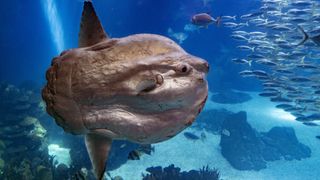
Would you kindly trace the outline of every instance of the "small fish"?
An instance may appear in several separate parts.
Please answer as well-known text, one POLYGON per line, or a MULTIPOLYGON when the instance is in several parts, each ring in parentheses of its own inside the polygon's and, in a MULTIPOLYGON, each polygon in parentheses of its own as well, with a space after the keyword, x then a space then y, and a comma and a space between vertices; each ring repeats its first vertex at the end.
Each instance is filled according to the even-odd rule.
POLYGON ((125 148, 126 146, 125 142, 124 144, 122 144, 121 143, 120 148, 125 148))
POLYGON ((291 9, 289 10, 288 10, 287 14, 294 15, 305 15, 310 13, 311 9, 291 9))
POLYGON ((257 76, 263 76, 267 77, 268 75, 269 74, 264 71, 260 70, 253 70, 252 73, 257 76))
POLYGON ((312 122, 303 122, 304 125, 311 126, 319 126, 319 124, 312 122))
POLYGON ((272 28, 272 29, 278 31, 283 31, 281 32, 285 31, 289 31, 293 29, 292 28, 282 25, 278 25, 273 27, 272 28))
POLYGON ((131 160, 140 160, 140 157, 142 154, 143 153, 138 150, 134 150, 132 151, 128 154, 128 159, 131 160))
POLYGON ((233 34, 245 36, 249 34, 248 32, 244 31, 234 31, 233 34))
POLYGON ((298 0, 298 1, 291 2, 291 4, 289 5, 299 7, 312 6, 312 3, 308 1, 302 1, 298 0))
POLYGON ((220 25, 221 21, 221 16, 220 16, 215 19, 212 16, 207 13, 201 13, 194 15, 191 20, 192 24, 196 25, 200 27, 204 27, 207 28, 210 24, 214 23, 218 26, 220 25))
POLYGON ((224 20, 234 20, 235 22, 236 18, 236 15, 232 16, 221 16, 221 19, 224 20))
POLYGON ((184 135, 187 139, 193 140, 197 140, 201 138, 200 137, 190 132, 185 132, 184 135))
POLYGON ((272 97, 270 100, 273 102, 292 102, 292 100, 287 98, 281 97, 272 97))
POLYGON ((264 55, 258 54, 251 54, 247 56, 248 58, 253 59, 265 59, 264 55))
POLYGON ((282 87, 282 85, 278 83, 268 82, 262 84, 264 85, 262 86, 267 87, 282 87))
POLYGON ((237 58, 235 58, 231 60, 233 62, 239 64, 249 64, 247 65, 251 66, 251 62, 253 61, 244 59, 237 58))
POLYGON ((239 18, 243 19, 247 19, 259 16, 263 14, 265 12, 253 12, 255 13, 245 14, 247 15, 243 15, 239 18))
POLYGON ((260 95, 258 96, 267 97, 277 97, 281 94, 277 92, 263 92, 258 94, 260 95))
POLYGON ((277 66, 277 63, 275 63, 269 60, 265 59, 259 59, 261 60, 257 60, 256 63, 269 66, 277 66))
POLYGON ((245 37, 241 35, 240 35, 235 34, 231 35, 231 39, 232 38, 236 40, 243 41, 247 41, 249 40, 245 37))
POLYGON ((222 135, 229 136, 231 135, 230 131, 226 129, 223 129, 221 133, 222 135))
POLYGON ((88 179, 87 175, 88 177, 88 170, 85 168, 81 168, 80 170, 75 173, 71 179, 80 180, 87 180, 88 179))
POLYGON ((275 106, 277 107, 275 108, 285 109, 294 107, 292 105, 288 104, 280 104, 275 106))
POLYGON ((295 82, 307 82, 312 81, 308 78, 299 76, 294 77, 290 78, 290 81, 295 82))
POLYGON ((150 144, 142 144, 144 145, 140 145, 140 147, 136 150, 140 150, 139 151, 144 153, 150 155, 155 151, 154 146, 153 146, 150 144))
POLYGON ((248 22, 244 23, 237 23, 239 24, 232 22, 226 22, 222 24, 225 25, 223 26, 234 29, 239 29, 245 26, 249 26, 248 22))
POLYGON ((146 154, 151 155, 154 151, 154 147, 150 144, 143 144, 141 145, 136 149, 130 152, 128 156, 128 159, 133 160, 140 160, 140 157, 144 154, 146 154))
POLYGON ((243 77, 251 77, 255 76, 251 70, 244 70, 240 72, 239 71, 239 75, 241 75, 243 77))
POLYGON ((241 45, 236 47, 238 48, 238 49, 246 51, 247 50, 254 52, 255 47, 245 46, 246 45, 241 45))
POLYGON ((276 69, 277 72, 285 74, 293 74, 293 72, 287 69, 276 69))
POLYGON ((205 141, 206 139, 207 138, 205 133, 203 131, 200 136, 201 137, 201 141, 205 141))
POLYGON ((314 103, 317 101, 314 99, 300 98, 296 98, 295 102, 298 103, 314 103))

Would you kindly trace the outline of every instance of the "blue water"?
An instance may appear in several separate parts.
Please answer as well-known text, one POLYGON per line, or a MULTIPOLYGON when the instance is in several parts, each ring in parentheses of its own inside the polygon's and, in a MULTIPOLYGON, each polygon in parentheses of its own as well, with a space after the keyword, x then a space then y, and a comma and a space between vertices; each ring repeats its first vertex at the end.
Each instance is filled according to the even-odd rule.
MULTIPOLYGON (((66 134, 45 112, 41 99, 40 90, 46 84, 45 73, 51 63, 52 58, 59 55, 65 49, 77 48, 81 15, 83 4, 83 0, 11 0, 2 2, 0 9, 0 53, 1 57, 0 66, 0 118, 5 119, 0 124, 0 179, 6 177, 10 179, 21 178, 20 174, 31 179, 50 179, 47 173, 57 172, 57 163, 70 163, 69 157, 50 161, 48 150, 49 144, 57 144, 71 150, 70 154, 73 161, 70 166, 56 173, 53 179, 74 179, 79 176, 82 167, 90 170, 91 166, 82 137, 66 134), (46 131, 45 137, 30 141, 13 140, 14 148, 8 142, 9 137, 7 131, 16 133, 15 126, 16 121, 11 119, 24 119, 29 116, 37 118, 46 131), (27 104, 27 108, 15 109, 20 103, 27 104), (20 152, 18 159, 11 158, 16 152, 20 152), (1 145, 2 140, 7 147, 3 149, 1 145), (2 157, 2 152, 8 153, 7 157, 2 157), (46 159, 41 163, 36 157, 46 159), (29 98, 22 100, 27 94, 29 98), (28 150, 20 150, 26 147, 28 150), (32 89, 32 94, 28 89, 32 89), (37 144, 35 149, 33 144, 37 144)), ((170 140, 168 144, 156 146, 155 152, 166 152, 164 146, 171 145, 178 149, 174 144, 182 142, 201 143, 203 139, 210 145, 215 145, 215 150, 220 148, 219 143, 220 139, 215 132, 226 135, 230 134, 222 129, 217 130, 214 123, 220 123, 219 118, 223 119, 236 111, 247 111, 252 128, 245 125, 245 130, 258 129, 253 131, 261 133, 263 137, 269 138, 268 133, 273 126, 265 122, 270 114, 270 119, 274 118, 268 110, 269 101, 265 99, 257 100, 255 92, 262 89, 261 82, 253 78, 243 78, 238 73, 246 68, 234 63, 230 60, 246 54, 235 47, 240 44, 230 37, 232 30, 228 27, 211 25, 207 28, 201 28, 197 30, 188 32, 184 31, 185 25, 190 24, 191 17, 195 14, 205 12, 214 17, 223 16, 239 16, 256 11, 261 5, 260 0, 213 0, 209 1, 201 0, 104 0, 93 0, 95 9, 107 34, 111 37, 118 38, 139 33, 147 33, 158 34, 169 37, 178 43, 180 42, 168 33, 169 28, 176 32, 184 32, 189 36, 179 45, 189 53, 207 60, 210 65, 210 71, 207 77, 210 94, 221 93, 225 96, 236 101, 229 106, 224 103, 220 106, 209 104, 198 119, 199 123, 188 130, 198 137, 190 137, 182 133, 177 136, 175 140, 170 140), (232 90, 244 92, 244 94, 227 94, 232 90), (253 99, 252 104, 238 105, 241 101, 245 102, 253 99), (209 127, 205 127, 207 122, 215 119, 209 127), (262 123, 253 123, 259 120, 259 114, 261 114, 262 123), (216 143, 210 142, 210 138, 214 139, 216 143), (260 105, 267 109, 259 109, 260 105), (258 118, 252 121, 252 117, 258 118)), ((262 171, 252 170, 235 170, 224 160, 220 167, 213 157, 208 155, 214 163, 212 168, 217 168, 224 179, 283 179, 277 173, 273 176, 274 169, 262 171), (228 167, 232 175, 228 176, 228 167)), ((126 164, 127 155, 139 145, 122 142, 115 142, 115 147, 131 147, 113 154, 108 167, 112 171, 109 177, 122 176, 126 179, 129 175, 134 174, 140 178, 141 171, 126 173, 122 173, 136 165, 126 164)), ((297 139, 312 144, 319 139, 314 138, 314 133, 318 131, 311 127, 303 129, 299 123, 294 122, 292 126, 296 131, 297 139), (308 141, 304 134, 310 134, 312 140, 308 141)), ((310 167, 310 171, 306 172, 308 180, 320 176, 318 167, 310 167)), ((192 163, 183 162, 175 164, 177 166, 187 164, 181 171, 200 170, 198 166, 192 167, 192 163)), ((287 157, 276 160, 292 162, 296 165, 304 165, 303 161, 287 157)), ((203 150, 205 155, 210 149, 197 148, 199 144, 192 144, 190 152, 195 152, 203 150)), ((42 133, 28 127, 23 132, 30 133, 42 133)), ((172 157, 168 157, 168 161, 156 165, 166 167, 172 157)), ((286 129, 284 134, 292 137, 291 129, 286 129)), ((311 146, 311 155, 320 155, 311 146)), ((69 154, 68 151, 62 150, 58 154, 69 154)), ((279 123, 279 126, 288 126, 287 122, 279 123)), ((281 163, 269 166, 281 168, 281 163)), ((222 101, 225 99, 217 96, 217 101, 222 101)), ((285 169, 289 169, 290 164, 284 164, 285 169)), ((201 166, 209 165, 207 160, 201 166)), ((298 179, 303 179, 302 171, 298 179)), ((285 138, 278 141, 285 143, 285 138)), ((151 162, 142 169, 148 168, 151 162)), ((94 177, 88 175, 88 180, 94 177)), ((182 143, 183 148, 188 145, 182 143)), ((189 159, 189 156, 181 159, 189 159)), ((307 148, 303 149, 308 152, 307 148)), ((281 118, 279 114, 277 118, 281 118)))
MULTIPOLYGON (((25 80, 32 80, 40 83, 44 83, 44 73, 51 62, 52 57, 58 55, 62 49, 76 48, 82 7, 82 2, 74 0, 47 0, 40 2, 14 0, 6 2, 1 7, 1 51, 2 59, 1 63, 0 80, 4 80, 14 84, 18 84, 25 80)), ((201 12, 208 12, 215 17, 221 15, 241 15, 260 5, 259 1, 251 1, 248 3, 232 0, 222 1, 210 1, 207 6, 203 6, 203 1, 191 0, 172 1, 168 0, 160 1, 150 1, 146 0, 134 1, 124 1, 120 3, 115 1, 98 1, 95 2, 95 7, 104 27, 111 37, 121 37, 137 33, 152 33, 166 35, 169 27, 177 31, 183 31, 183 27, 189 23, 193 14, 201 12)), ((213 70, 209 76, 214 76, 215 69, 222 70, 228 67, 228 73, 219 74, 219 78, 217 77, 208 78, 209 82, 215 84, 213 81, 220 81, 221 86, 229 86, 240 79, 237 73, 239 66, 232 64, 228 59, 228 55, 234 53, 234 42, 230 37, 230 30, 222 27, 220 28, 210 27, 210 28, 191 33, 188 38, 182 45, 188 52, 203 58, 210 62, 213 70), (221 53, 223 47, 228 53, 221 53)), ((217 89, 221 87, 214 85, 217 89)))

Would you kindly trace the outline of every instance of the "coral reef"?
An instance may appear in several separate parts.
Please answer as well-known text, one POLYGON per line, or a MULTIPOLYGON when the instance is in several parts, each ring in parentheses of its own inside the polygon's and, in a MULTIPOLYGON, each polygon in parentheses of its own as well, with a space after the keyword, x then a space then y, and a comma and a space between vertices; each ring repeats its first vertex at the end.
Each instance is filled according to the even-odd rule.
POLYGON ((223 123, 222 128, 220 145, 222 154, 234 168, 241 170, 259 170, 267 167, 267 161, 274 161, 283 158, 286 160, 294 160, 292 159, 300 160, 303 158, 307 158, 311 156, 311 152, 310 148, 302 144, 298 141, 293 128, 289 127, 274 127, 268 132, 259 133, 248 124, 246 117, 246 113, 243 111, 229 116, 223 123))
POLYGON ((160 166, 147 168, 146 171, 150 173, 148 174, 142 174, 143 178, 143 180, 216 180, 220 179, 220 175, 217 169, 211 169, 207 166, 202 168, 199 170, 191 170, 187 172, 185 171, 179 172, 182 170, 178 167, 176 167, 172 164, 167 167, 163 168, 160 166))
POLYGON ((4 83, 0 83, 0 115, 1 119, 0 128, 0 149, 1 159, 0 163, 1 173, 0 179, 33 179, 46 176, 46 180, 53 176, 49 171, 51 165, 48 159, 46 136, 47 132, 41 124, 39 119, 45 114, 40 107, 41 97, 39 93, 33 89, 29 89, 28 86, 23 85, 18 88, 12 85, 4 83))
POLYGON ((52 129, 45 129, 51 125, 42 122, 47 122, 48 117, 44 110, 45 107, 41 99, 40 90, 33 82, 26 82, 18 87, 5 83, 0 83, 0 115, 1 119, 0 124, 0 179, 9 180, 13 179, 26 180, 48 180, 57 179, 61 180, 66 179, 76 179, 74 175, 81 175, 82 178, 90 177, 90 173, 85 174, 83 167, 76 167, 73 165, 69 168, 64 164, 57 164, 55 157, 49 155, 48 150, 48 135, 50 130, 54 135, 58 135, 58 133, 52 129))

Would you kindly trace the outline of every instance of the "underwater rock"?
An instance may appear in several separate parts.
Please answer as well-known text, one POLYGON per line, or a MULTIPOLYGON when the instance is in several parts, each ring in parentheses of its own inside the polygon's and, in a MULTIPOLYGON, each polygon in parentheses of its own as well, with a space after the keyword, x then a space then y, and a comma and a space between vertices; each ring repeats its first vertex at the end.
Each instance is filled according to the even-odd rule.
MULTIPOLYGON (((50 169, 44 166, 41 165, 37 167, 36 172, 36 180, 51 180, 53 179, 53 175, 50 169)), ((60 180, 62 180, 61 178, 60 180)))
POLYGON ((4 142, 5 141, 0 140, 0 150, 2 150, 6 148, 6 146, 4 142))
POLYGON ((221 128, 223 122, 229 115, 234 114, 234 113, 225 109, 211 109, 209 110, 205 110, 199 114, 199 115, 196 122, 195 121, 194 127, 198 128, 202 130, 204 129, 215 134, 220 134, 222 130, 221 128))
POLYGON ((64 144, 68 144, 68 148, 70 148, 70 156, 72 164, 71 166, 75 169, 79 171, 84 167, 88 169, 90 169, 90 160, 88 156, 86 156, 82 155, 87 153, 83 139, 78 137, 69 136, 66 138, 64 138, 64 144))
POLYGON ((36 88, 30 89, 32 85, 29 87, 17 88, 16 86, 5 83, 0 83, 0 113, 1 117, 0 130, 0 152, 2 160, 5 162, 3 169, 3 173, 0 173, 0 179, 38 179, 43 176, 43 179, 49 179, 51 169, 51 165, 49 162, 49 157, 47 152, 46 135, 46 131, 41 125, 40 121, 44 114, 44 111, 39 106, 41 99, 40 91, 35 91, 36 88), (41 173, 36 171, 36 167, 44 167, 41 171, 41 173), (34 161, 35 157, 41 158, 41 161, 34 161))
POLYGON ((146 171, 150 173, 148 174, 142 174, 143 178, 143 180, 218 180, 220 179, 220 175, 217 169, 212 169, 207 166, 202 168, 199 170, 191 170, 187 172, 186 171, 180 172, 181 169, 178 167, 176 167, 172 164, 167 167, 163 168, 160 166, 147 168, 146 171))
POLYGON ((1 158, 0 159, 0 173, 2 174, 3 169, 5 165, 5 161, 1 158))
MULTIPOLYGON (((304 158, 307 158, 311 156, 311 149, 307 146, 299 142, 295 134, 295 132, 293 128, 289 127, 273 127, 269 132, 265 133, 261 133, 262 135, 262 140, 270 150, 272 148, 276 150, 277 151, 273 153, 279 154, 287 160, 291 160, 295 159, 300 160, 304 158)), ((264 158, 267 160, 265 156, 264 158)))
POLYGON ((54 173, 55 176, 53 177, 56 179, 63 180, 67 180, 69 176, 69 169, 67 165, 62 163, 58 165, 55 170, 54 173))
POLYGON ((6 152, 9 154, 19 153, 23 153, 23 152, 28 150, 27 146, 23 145, 20 145, 16 147, 10 147, 6 149, 6 152))
POLYGON ((25 119, 18 124, 21 126, 29 126, 34 124, 39 120, 37 118, 28 116, 24 118, 25 119))
POLYGON ((126 163, 128 160, 128 156, 131 151, 136 150, 139 146, 139 144, 123 140, 116 140, 112 142, 111 152, 110 150, 110 152, 108 162, 107 160, 108 166, 108 170, 113 170, 118 168, 122 165, 126 163))
POLYGON ((242 170, 258 170, 266 168, 266 162, 261 155, 261 147, 263 146, 263 142, 260 140, 259 135, 247 122, 246 117, 246 112, 242 111, 231 115, 224 121, 222 126, 223 130, 227 131, 229 132, 229 136, 222 134, 220 143, 222 156, 223 155, 235 169, 242 170))
POLYGON ((233 104, 242 103, 251 100, 252 98, 249 94, 241 92, 236 92, 232 90, 227 90, 225 91, 216 93, 211 96, 211 100, 217 103, 224 104, 233 104))
POLYGON ((292 159, 300 160, 303 158, 307 158, 311 156, 311 151, 309 147, 298 142, 298 141, 293 128, 289 127, 274 127, 269 132, 265 132, 260 133, 253 129, 247 121, 245 112, 241 111, 241 112, 231 115, 224 121, 222 126, 223 130, 221 136, 220 147, 221 145, 221 153, 235 169, 242 170, 260 170, 266 168, 267 161, 274 161, 283 158, 287 160, 294 160, 292 159))

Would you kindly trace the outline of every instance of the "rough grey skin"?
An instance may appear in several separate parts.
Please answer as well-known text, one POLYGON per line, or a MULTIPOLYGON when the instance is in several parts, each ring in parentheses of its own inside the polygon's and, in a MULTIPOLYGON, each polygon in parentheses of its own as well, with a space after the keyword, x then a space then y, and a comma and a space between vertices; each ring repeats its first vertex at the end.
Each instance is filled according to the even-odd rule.
MULTIPOLYGON (((173 41, 165 37, 151 34, 139 34, 117 39, 111 39, 106 36, 98 43, 91 46, 73 49, 64 52, 59 56, 53 59, 51 67, 47 71, 46 78, 48 82, 44 88, 42 94, 47 106, 47 111, 66 132, 86 135, 86 144, 97 178, 102 178, 108 153, 113 139, 124 139, 143 144, 155 143, 166 140, 174 136, 185 128, 191 125, 204 106, 207 97, 208 87, 205 78, 209 68, 208 63, 187 53, 173 41)), ((82 38, 82 44, 87 44, 82 38)))

